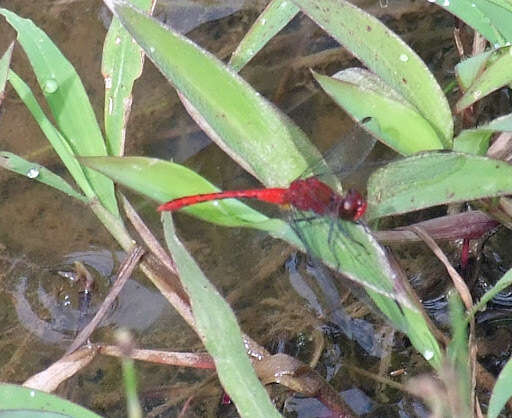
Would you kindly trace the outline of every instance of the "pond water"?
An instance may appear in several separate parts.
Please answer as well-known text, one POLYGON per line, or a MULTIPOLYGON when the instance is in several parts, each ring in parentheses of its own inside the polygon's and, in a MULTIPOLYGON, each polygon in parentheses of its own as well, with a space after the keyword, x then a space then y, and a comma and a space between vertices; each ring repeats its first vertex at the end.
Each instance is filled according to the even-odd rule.
MULTIPOLYGON (((273 352, 286 352, 307 363, 320 351, 317 369, 335 388, 356 413, 368 416, 428 416, 422 404, 372 376, 389 378, 389 370, 407 369, 413 375, 430 369, 404 338, 398 335, 330 274, 312 267, 305 256, 257 231, 217 228, 188 217, 176 215, 180 235, 209 278, 232 305, 244 331, 273 352)), ((0 174, 0 261, 2 282, 0 380, 20 383, 58 359, 107 294, 124 254, 87 208, 49 188, 2 170, 0 174), (64 276, 73 271, 76 260, 84 264, 96 282, 87 311, 80 310, 81 287, 64 276)), ((303 16, 292 21, 241 73, 259 91, 292 116, 322 150, 342 140, 352 123, 312 82, 309 67, 328 75, 342 68, 357 65, 357 61, 303 16)), ((257 184, 211 142, 186 113, 171 87, 148 61, 134 91, 134 103, 127 131, 126 154, 151 156, 187 164, 221 187, 240 187, 257 184)), ((5 0, 2 6, 32 20, 50 36, 79 72, 98 117, 101 122, 104 83, 100 73, 102 45, 110 17, 107 9, 98 1, 68 0, 51 1, 5 0)), ((128 282, 111 311, 91 339, 96 342, 112 342, 112 331, 122 326, 132 330, 138 347, 184 351, 202 350, 199 340, 146 278, 137 272, 128 282)), ((265 1, 167 1, 158 3, 155 16, 176 28, 222 59, 226 59, 264 6, 265 1)), ((148 416, 178 416, 186 398, 195 396, 187 416, 235 416, 234 407, 221 402, 222 390, 210 372, 137 363, 141 403, 148 416)), ((452 18, 425 2, 390 0, 358 2, 396 31, 423 57, 444 85, 457 58, 452 39, 452 18)), ((106 416, 126 416, 118 359, 100 357, 58 389, 58 393, 106 416)), ((4 103, 0 123, 1 148, 35 161, 66 177, 65 171, 25 107, 10 88, 4 103)), ((315 400, 302 397, 280 388, 271 393, 288 416, 327 416, 328 411, 315 400)), ((135 205, 155 232, 161 229, 154 203, 132 196, 135 205)), ((18 74, 34 86, 34 77, 20 47, 14 53, 13 65, 18 74)), ((0 25, 0 51, 4 51, 14 34, 3 21, 0 25)), ((434 258, 429 258, 420 265, 432 265, 434 258)), ((433 268, 430 276, 444 274, 433 268)))

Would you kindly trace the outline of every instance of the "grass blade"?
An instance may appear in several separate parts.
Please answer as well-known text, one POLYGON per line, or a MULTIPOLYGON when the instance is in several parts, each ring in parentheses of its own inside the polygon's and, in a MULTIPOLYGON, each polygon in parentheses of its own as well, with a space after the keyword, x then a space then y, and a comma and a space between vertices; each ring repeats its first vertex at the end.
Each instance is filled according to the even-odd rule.
MULTIPOLYGON (((0 9, 1 13, 18 33, 18 41, 29 59, 39 84, 59 128, 76 155, 106 155, 106 149, 100 129, 82 83, 71 63, 66 59, 47 35, 30 20, 24 19, 5 9, 0 9)), ((99 199, 108 210, 115 215, 119 214, 114 192, 113 183, 107 178, 99 173, 85 169, 85 173, 92 187, 99 199)))
POLYGON ((7 152, 0 152, 0 166, 6 169, 38 181, 63 192, 70 196, 87 203, 88 199, 74 190, 65 180, 44 167, 40 165, 26 160, 14 154, 7 152))
POLYGON ((437 82, 425 64, 411 48, 377 19, 344 0, 293 0, 296 4, 318 24, 359 59, 372 71, 417 108, 421 115, 431 123, 441 139, 445 147, 450 148, 453 134, 453 124, 451 112, 447 100, 437 82))
POLYGON ((252 417, 279 417, 265 390, 259 381, 249 360, 238 323, 234 314, 229 306, 203 274, 176 236, 171 216, 165 213, 163 219, 166 242, 175 261, 183 284, 190 298, 193 311, 200 337, 209 353, 214 359, 219 378, 224 388, 234 402, 241 416, 252 417))
MULTIPOLYGON (((105 105, 104 109, 105 135, 109 155, 119 156, 124 154, 125 130, 131 108, 133 83, 141 76, 144 60, 144 54, 141 48, 133 42, 132 38, 123 27, 118 19, 114 17, 110 25, 104 44, 102 62, 102 73, 105 80, 105 105)), ((150 0, 131 0, 134 4, 138 5, 141 9, 149 12, 154 2, 150 0)))

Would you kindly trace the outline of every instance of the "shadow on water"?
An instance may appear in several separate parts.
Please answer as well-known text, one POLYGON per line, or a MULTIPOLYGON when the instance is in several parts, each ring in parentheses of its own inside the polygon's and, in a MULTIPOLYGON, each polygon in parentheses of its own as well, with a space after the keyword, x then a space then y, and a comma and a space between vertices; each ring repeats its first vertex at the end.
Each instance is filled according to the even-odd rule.
MULTIPOLYGON (((379 383, 383 361, 389 370, 407 368, 414 372, 427 366, 410 345, 330 275, 310 269, 304 257, 295 255, 292 249, 255 231, 221 229, 177 214, 179 233, 210 279, 233 307, 245 332, 275 352, 285 352, 313 365, 333 386, 356 412, 368 416, 427 416, 423 406, 400 391, 379 383)), ((2 283, 0 380, 20 383, 61 356, 86 318, 91 318, 101 303, 124 256, 89 210, 50 189, 0 170, 0 258, 2 283), (80 307, 80 285, 63 276, 74 269, 74 261, 80 261, 94 277, 95 287, 85 313, 80 307)), ((351 127, 347 117, 311 82, 309 67, 328 74, 357 62, 304 17, 297 18, 259 54, 241 74, 257 89, 287 111, 323 150, 340 141, 351 127)), ((186 163, 223 188, 254 185, 254 181, 217 149, 190 119, 165 79, 147 61, 142 78, 135 85, 133 109, 128 127, 126 155, 147 155, 186 163)), ((29 0, 6 0, 2 6, 30 19, 46 31, 77 69, 84 82, 98 117, 102 121, 103 83, 100 72, 101 47, 110 17, 99 1, 43 1, 46 7, 29 0)), ((93 336, 93 341, 112 342, 112 330, 125 326, 133 331, 138 347, 190 351, 203 350, 197 338, 143 275, 137 273, 128 282, 109 314, 93 336)), ((179 28, 199 44, 225 60, 264 6, 264 1, 193 2, 182 0, 159 3, 156 14, 160 19, 179 28)), ((233 416, 233 406, 221 404, 222 391, 211 372, 166 367, 138 363, 140 397, 148 416, 177 416, 184 401, 192 395, 197 398, 189 416, 233 416)), ((415 48, 443 80, 456 57, 451 41, 452 21, 438 9, 430 9, 411 1, 389 1, 388 7, 382 10, 378 1, 366 2, 371 13, 381 18, 415 48)), ((108 416, 125 416, 119 361, 99 357, 79 375, 60 387, 58 393, 108 416)), ((2 148, 39 162, 63 176, 65 172, 24 106, 12 91, 8 91, 0 124, 2 148)), ((318 401, 297 396, 281 388, 273 388, 272 396, 289 417, 328 416, 318 401)), ((13 61, 23 79, 34 81, 24 56, 17 48, 13 61)), ((155 230, 160 229, 153 202, 136 201, 155 230)), ((14 35, 3 22, 0 26, 0 46, 3 51, 14 35)))

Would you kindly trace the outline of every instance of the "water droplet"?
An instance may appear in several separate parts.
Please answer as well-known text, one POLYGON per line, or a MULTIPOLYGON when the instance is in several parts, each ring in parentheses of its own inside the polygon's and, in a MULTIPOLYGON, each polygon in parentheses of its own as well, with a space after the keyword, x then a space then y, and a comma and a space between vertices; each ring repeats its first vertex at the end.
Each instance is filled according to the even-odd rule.
POLYGON ((430 350, 426 350, 423 354, 424 358, 428 361, 433 358, 434 354, 434 352, 430 350))
POLYGON ((119 37, 118 36, 115 40, 115 44, 118 45, 121 43, 121 38, 119 37))
POLYGON ((473 97, 476 98, 480 97, 481 96, 481 92, 480 90, 476 90, 473 94, 473 97))
POLYGON ((409 58, 408 57, 406 54, 401 54, 399 58, 402 62, 407 62, 409 58))
POLYGON ((110 76, 106 76, 108 77, 105 77, 105 87, 106 89, 110 89, 112 86, 112 78, 110 76))
POLYGON ((477 4, 473 3, 472 2, 471 7, 476 7, 476 5, 477 4))
POLYGON ((248 56, 251 56, 251 58, 254 54, 254 50, 252 49, 248 49, 247 52, 248 56))
POLYGON ((30 394, 31 397, 35 397, 35 391, 31 391, 30 394))
POLYGON ((450 5, 450 1, 448 0, 444 0, 443 5, 445 7, 451 6, 450 5))
POLYGON ((260 21, 261 26, 262 25, 265 25, 266 23, 266 18, 262 18, 260 21))
POLYGON ((155 48, 154 47, 150 47, 150 52, 153 53, 155 52, 155 48))
POLYGON ((219 206, 219 202, 216 200, 211 203, 215 206, 219 206))
POLYGON ((39 169, 37 167, 33 167, 29 169, 26 174, 27 177, 33 179, 38 177, 40 173, 39 169))
POLYGON ((44 82, 43 89, 44 92, 48 94, 51 94, 56 92, 59 86, 56 80, 52 78, 50 78, 44 82))
POLYGON ((283 8, 287 6, 287 1, 283 1, 280 6, 280 8, 283 8))

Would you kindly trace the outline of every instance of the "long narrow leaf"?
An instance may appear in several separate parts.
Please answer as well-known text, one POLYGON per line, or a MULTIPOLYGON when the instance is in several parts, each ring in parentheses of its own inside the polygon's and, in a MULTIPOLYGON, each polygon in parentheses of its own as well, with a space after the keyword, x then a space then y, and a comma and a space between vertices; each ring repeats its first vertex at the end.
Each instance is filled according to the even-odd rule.
POLYGON ((258 417, 267 418, 280 416, 274 407, 265 390, 259 381, 249 360, 238 323, 232 310, 205 276, 186 250, 175 234, 173 223, 170 214, 165 214, 163 218, 166 241, 178 269, 181 281, 189 295, 194 316, 202 341, 214 360, 219 378, 224 388, 232 399, 242 417, 258 417))
POLYGON ((414 51, 394 33, 374 17, 344 0, 293 0, 297 5, 332 36, 358 58, 371 70, 417 108, 421 115, 432 124, 446 148, 450 148, 453 131, 453 124, 452 117, 448 103, 440 87, 427 67, 414 51))
POLYGON ((370 123, 362 125, 385 144, 403 155, 408 155, 422 151, 445 148, 432 126, 414 107, 384 83, 375 74, 362 69, 352 68, 336 73, 333 77, 329 77, 314 73, 315 78, 326 92, 356 120, 373 119, 370 123))
POLYGON ((229 63, 235 71, 240 71, 264 45, 278 33, 286 24, 290 22, 299 11, 298 7, 288 0, 272 0, 262 13, 258 17, 251 28, 246 34, 232 55, 229 63))
POLYGON ((77 192, 62 178, 39 164, 28 161, 14 154, 7 152, 0 152, 0 166, 4 168, 40 182, 48 185, 69 195, 70 196, 87 203, 87 198, 77 192))
POLYGON ((14 43, 13 41, 0 59, 0 106, 2 102, 5 92, 5 88, 9 71, 11 61, 12 53, 14 47, 14 43))
MULTIPOLYGON (((18 40, 30 61, 42 91, 61 132, 77 155, 106 155, 106 149, 104 141, 93 111, 82 83, 71 63, 66 59, 47 35, 30 20, 21 18, 9 10, 0 9, 0 14, 2 14, 18 33, 18 40)), ((107 178, 99 173, 85 169, 85 173, 92 187, 99 199, 111 213, 118 215, 118 208, 114 193, 113 183, 107 178)))
POLYGON ((78 185, 87 197, 94 198, 95 194, 88 179, 85 175, 84 170, 76 159, 69 144, 46 116, 41 108, 29 86, 14 72, 11 70, 9 74, 9 81, 34 118, 59 157, 70 173, 78 185))
POLYGON ((470 26, 483 35, 494 47, 505 46, 507 42, 512 41, 512 27, 510 24, 512 17, 512 10, 509 2, 502 2, 501 7, 496 0, 432 0, 436 3, 465 22, 470 26))
MULTIPOLYGON (((144 54, 142 50, 132 39, 116 17, 111 22, 104 44, 102 63, 102 73, 105 80, 105 106, 104 110, 105 130, 108 151, 110 155, 124 155, 125 130, 131 108, 133 83, 141 76, 144 59, 144 54)), ((155 0, 130 0, 143 10, 150 12, 155 0)))
POLYGON ((459 100, 456 105, 457 113, 496 90, 512 82, 512 73, 510 69, 512 65, 512 47, 509 47, 499 58, 486 68, 486 69, 480 76, 475 79, 473 83, 459 100))
POLYGON ((165 27, 158 22, 122 0, 111 0, 107 2, 126 28, 144 50, 148 56, 190 104, 198 114, 197 119, 208 125, 209 133, 225 151, 247 170, 256 176, 266 186, 280 186, 287 185, 313 164, 321 160, 321 156, 311 144, 301 129, 248 85, 245 81, 216 58, 170 28, 165 27))
POLYGON ((505 162, 475 155, 452 152, 448 153, 428 152, 391 163, 373 173, 368 184, 368 195, 369 217, 374 218, 412 211, 443 204, 468 201, 488 197, 512 194, 512 166, 505 162))

